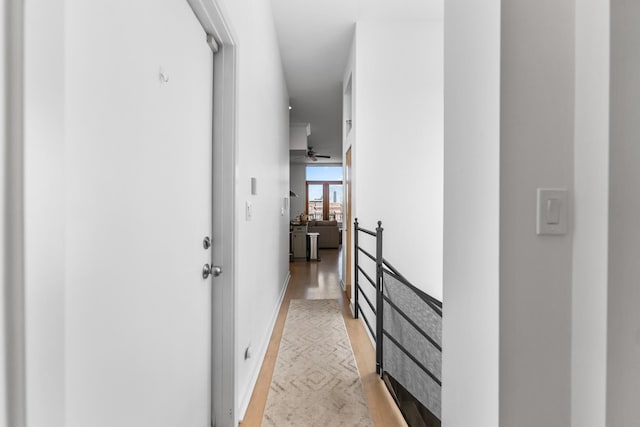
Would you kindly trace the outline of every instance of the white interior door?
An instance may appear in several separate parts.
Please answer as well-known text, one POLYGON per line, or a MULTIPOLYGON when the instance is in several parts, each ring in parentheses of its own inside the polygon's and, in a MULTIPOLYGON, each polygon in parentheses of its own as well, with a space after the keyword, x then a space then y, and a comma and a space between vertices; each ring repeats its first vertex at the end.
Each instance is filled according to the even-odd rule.
POLYGON ((185 0, 112 0, 105 2, 74 0, 66 2, 65 164, 66 176, 66 335, 65 339, 66 415, 67 426, 144 426, 210 426, 211 383, 211 278, 202 279, 202 266, 211 261, 211 251, 203 248, 203 237, 211 236, 212 188, 212 56, 203 30, 185 0))

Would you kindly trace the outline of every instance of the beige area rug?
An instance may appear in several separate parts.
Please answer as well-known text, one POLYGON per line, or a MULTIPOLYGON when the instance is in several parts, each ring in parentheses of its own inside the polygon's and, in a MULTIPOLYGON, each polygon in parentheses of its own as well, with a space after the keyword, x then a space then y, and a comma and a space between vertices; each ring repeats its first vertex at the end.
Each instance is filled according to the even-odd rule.
POLYGON ((262 422, 263 427, 310 426, 332 427, 337 426, 374 426, 371 418, 341 312, 341 308, 337 300, 291 300, 262 422))

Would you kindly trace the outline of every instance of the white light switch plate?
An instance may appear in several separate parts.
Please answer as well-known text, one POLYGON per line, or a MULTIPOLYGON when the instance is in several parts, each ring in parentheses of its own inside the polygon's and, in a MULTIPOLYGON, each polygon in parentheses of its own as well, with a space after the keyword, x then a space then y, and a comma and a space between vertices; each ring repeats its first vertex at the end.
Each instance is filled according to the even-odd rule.
POLYGON ((537 216, 536 233, 539 235, 563 235, 567 233, 568 225, 568 191, 565 189, 551 189, 537 188, 537 216))

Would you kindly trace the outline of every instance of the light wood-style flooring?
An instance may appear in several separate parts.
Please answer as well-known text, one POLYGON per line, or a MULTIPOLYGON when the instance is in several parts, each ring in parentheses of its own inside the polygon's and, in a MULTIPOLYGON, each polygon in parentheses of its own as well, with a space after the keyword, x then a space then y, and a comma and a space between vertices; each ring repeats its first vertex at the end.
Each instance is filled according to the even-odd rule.
POLYGON ((284 325, 289 305, 290 299, 338 299, 343 308, 343 315, 370 410, 376 426, 385 427, 406 426, 401 414, 386 389, 384 384, 375 373, 375 350, 366 332, 362 321, 353 319, 347 298, 340 286, 341 251, 336 249, 324 249, 319 251, 320 262, 297 261, 290 263, 291 279, 282 304, 259 377, 251 398, 247 412, 241 425, 243 427, 260 427, 284 325))

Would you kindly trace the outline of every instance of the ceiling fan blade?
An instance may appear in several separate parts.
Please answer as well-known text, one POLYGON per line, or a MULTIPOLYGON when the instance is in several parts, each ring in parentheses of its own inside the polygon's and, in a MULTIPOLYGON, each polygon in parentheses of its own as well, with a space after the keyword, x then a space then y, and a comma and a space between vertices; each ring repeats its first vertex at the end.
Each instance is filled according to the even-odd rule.
POLYGON ((315 155, 315 157, 322 158, 331 158, 331 156, 325 155, 315 155))

